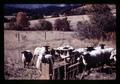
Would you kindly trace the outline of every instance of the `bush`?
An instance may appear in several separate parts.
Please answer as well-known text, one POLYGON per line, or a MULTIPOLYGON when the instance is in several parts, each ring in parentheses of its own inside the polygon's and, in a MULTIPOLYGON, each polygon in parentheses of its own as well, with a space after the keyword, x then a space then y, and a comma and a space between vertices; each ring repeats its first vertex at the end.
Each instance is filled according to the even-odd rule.
POLYGON ((52 24, 50 22, 43 19, 40 19, 39 22, 39 24, 36 24, 35 29, 40 30, 52 30, 52 24))
POLYGON ((54 30, 66 31, 70 31, 70 25, 68 20, 66 19, 68 18, 64 18, 62 19, 56 19, 55 22, 54 26, 54 30))
POLYGON ((78 27, 77 31, 80 38, 81 39, 83 39, 88 38, 86 39, 96 38, 100 39, 102 37, 100 36, 104 34, 103 31, 102 31, 98 28, 91 27, 93 26, 87 21, 84 22, 78 22, 77 25, 77 29, 78 27))
POLYGON ((56 19, 54 25, 54 30, 59 30, 57 31, 62 30, 61 25, 62 27, 62 23, 61 19, 56 19))

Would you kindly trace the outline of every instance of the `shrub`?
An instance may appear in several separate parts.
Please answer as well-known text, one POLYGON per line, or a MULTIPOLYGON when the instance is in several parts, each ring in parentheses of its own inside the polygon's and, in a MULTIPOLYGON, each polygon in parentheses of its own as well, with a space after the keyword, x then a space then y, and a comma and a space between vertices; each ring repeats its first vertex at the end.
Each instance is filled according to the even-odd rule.
POLYGON ((68 20, 66 19, 68 18, 64 18, 62 19, 56 19, 55 22, 54 26, 54 30, 66 31, 70 31, 70 25, 68 20))
POLYGON ((89 39, 94 38, 98 38, 98 40, 101 36, 102 34, 103 36, 103 32, 98 28, 93 28, 91 24, 87 21, 83 22, 78 22, 77 25, 77 29, 78 27, 77 31, 80 38, 81 39, 85 39, 85 38, 89 39))
POLYGON ((68 18, 63 18, 62 21, 62 26, 64 31, 70 31, 70 25, 68 20, 66 19, 68 18))
POLYGON ((35 29, 40 30, 52 30, 52 24, 50 22, 43 19, 40 19, 39 22, 39 24, 36 24, 35 28, 36 27, 35 29))
POLYGON ((61 19, 56 19, 54 25, 54 30, 59 30, 57 31, 62 30, 62 26, 61 28, 62 24, 62 23, 61 19))

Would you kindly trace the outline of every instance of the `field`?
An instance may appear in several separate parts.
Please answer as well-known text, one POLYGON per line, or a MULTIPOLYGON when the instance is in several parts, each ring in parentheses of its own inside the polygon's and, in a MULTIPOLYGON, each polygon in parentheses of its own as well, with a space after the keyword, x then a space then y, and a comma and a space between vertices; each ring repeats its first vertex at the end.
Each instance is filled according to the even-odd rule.
MULTIPOLYGON (((75 32, 69 32, 51 31, 18 31, 8 30, 4 30, 4 73, 5 79, 10 80, 10 79, 14 79, 19 80, 19 79, 28 80, 40 80, 41 78, 39 73, 34 66, 29 69, 25 68, 23 68, 23 64, 21 60, 21 53, 24 50, 28 49, 32 51, 32 53, 37 46, 41 46, 48 45, 52 48, 53 48, 66 44, 68 44, 76 48, 81 47, 85 47, 96 44, 104 43, 108 46, 112 47, 116 47, 115 41, 110 41, 92 40, 87 40, 89 39, 84 40, 80 40, 76 38, 75 37, 75 32)), ((101 79, 103 78, 108 80, 109 79, 114 79, 116 78, 116 74, 114 73, 110 74, 100 73, 95 72, 95 74, 93 75, 89 75, 89 76, 85 78, 89 80, 100 78, 101 79), (96 77, 95 75, 96 73, 96 77)))

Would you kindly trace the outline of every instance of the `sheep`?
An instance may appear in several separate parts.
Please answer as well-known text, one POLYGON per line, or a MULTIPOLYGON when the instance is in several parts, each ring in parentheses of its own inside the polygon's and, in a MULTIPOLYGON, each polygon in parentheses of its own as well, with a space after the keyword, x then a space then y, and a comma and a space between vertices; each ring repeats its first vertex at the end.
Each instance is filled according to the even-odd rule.
POLYGON ((46 63, 49 63, 54 64, 54 60, 52 55, 51 54, 47 54, 45 55, 46 63))
POLYGON ((86 51, 81 54, 78 60, 80 60, 81 57, 83 65, 85 65, 85 68, 87 66, 89 70, 91 67, 95 67, 99 65, 102 65, 102 68, 104 64, 110 65, 111 64, 110 59, 111 52, 112 52, 114 48, 108 48, 102 49, 98 48, 100 49, 97 48, 97 49, 90 51, 86 51))
POLYGON ((101 45, 96 47, 95 49, 101 51, 102 52, 102 56, 104 56, 101 58, 105 58, 105 61, 108 62, 109 60, 109 56, 110 58, 111 52, 115 49, 113 48, 109 48, 105 47, 107 48, 103 47, 105 46, 105 44, 101 44, 101 45))
MULTIPOLYGON (((36 47, 34 50, 33 57, 33 61, 35 62, 35 57, 37 56, 38 57, 39 56, 39 52, 42 52, 40 51, 44 49, 45 51, 44 47, 36 47)), ((34 64, 35 64, 35 63, 34 63, 34 64)))
POLYGON ((43 53, 41 52, 45 53, 46 52, 47 54, 48 50, 48 47, 50 46, 45 46, 41 47, 36 47, 33 54, 33 60, 35 60, 35 57, 40 55, 39 54, 40 52, 43 53))
POLYGON ((99 59, 102 53, 103 52, 99 49, 96 49, 92 47, 86 47, 88 48, 83 48, 79 49, 79 54, 80 52, 78 59, 77 57, 78 62, 81 58, 82 60, 83 65, 88 66, 92 66, 97 64, 95 63, 102 61, 99 59))
POLYGON ((48 46, 45 46, 40 48, 42 49, 39 51, 39 55, 37 59, 36 66, 37 69, 41 69, 41 64, 42 62, 47 63, 48 63, 49 60, 51 64, 52 63, 53 65, 54 61, 53 56, 49 53, 48 52, 48 46))
POLYGON ((41 61, 43 55, 46 51, 45 47, 36 47, 34 51, 33 57, 34 55, 33 59, 35 59, 35 56, 37 56, 36 67, 38 70, 39 66, 39 65, 41 61))
POLYGON ((53 57, 54 61, 58 61, 60 58, 60 51, 53 48, 53 49, 50 50, 50 53, 53 57))
POLYGON ((59 58, 60 57, 59 61, 64 59, 64 61, 68 63, 72 61, 71 59, 72 57, 74 48, 72 46, 68 45, 63 45, 65 46, 61 46, 55 49, 55 50, 58 54, 59 58))
MULTIPOLYGON (((66 58, 69 59, 68 57, 70 56, 70 52, 75 49, 71 46, 69 45, 64 45, 57 48, 55 48, 53 49, 57 52, 55 52, 57 56, 62 57, 60 59, 60 60, 65 59, 66 61, 66 58)), ((57 58, 58 58, 59 57, 57 57, 57 58)))
POLYGON ((110 65, 111 65, 112 61, 110 60, 111 52, 115 49, 113 48, 106 48, 102 50, 103 58, 105 59, 103 59, 105 64, 110 65))
POLYGON ((27 65, 29 69, 29 65, 33 57, 33 54, 29 51, 31 50, 26 50, 22 52, 21 51, 22 57, 22 62, 24 62, 24 69, 27 65))
POLYGON ((81 66, 85 67, 83 69, 82 77, 81 78, 86 74, 89 74, 92 68, 96 67, 97 66, 101 63, 102 60, 101 59, 102 52, 99 50, 95 49, 91 47, 90 47, 86 49, 85 48, 84 52, 79 53, 79 57, 76 59, 80 62, 81 66))
POLYGON ((39 69, 40 75, 42 71, 42 65, 40 64, 44 63, 48 63, 53 65, 54 63, 54 62, 53 58, 51 54, 42 54, 40 53, 37 60, 36 64, 36 68, 39 69))
POLYGON ((34 55, 34 57, 39 55, 39 53, 41 49, 41 47, 36 47, 34 51, 33 57, 34 55))
POLYGON ((94 50, 90 52, 84 52, 82 56, 82 59, 85 60, 83 63, 84 65, 88 64, 93 65, 101 61, 100 59, 99 59, 101 55, 101 51, 97 50, 94 50), (86 61, 86 63, 84 62, 86 61))

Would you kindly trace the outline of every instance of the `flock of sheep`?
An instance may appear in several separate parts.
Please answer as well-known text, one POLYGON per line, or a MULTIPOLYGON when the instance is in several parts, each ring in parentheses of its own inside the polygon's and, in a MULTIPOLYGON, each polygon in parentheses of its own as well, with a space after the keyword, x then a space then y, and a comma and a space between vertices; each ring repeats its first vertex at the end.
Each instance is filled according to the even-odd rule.
POLYGON ((105 64, 109 65, 117 63, 116 62, 116 49, 114 48, 110 48, 106 46, 104 45, 106 44, 101 44, 95 47, 91 47, 81 48, 76 49, 69 45, 65 45, 57 48, 49 48, 49 46, 47 46, 39 47, 35 48, 33 55, 32 52, 30 50, 26 50, 20 53, 22 53, 22 60, 24 63, 24 67, 28 66, 28 68, 31 62, 32 64, 37 66, 35 67, 41 71, 41 63, 49 63, 54 64, 56 60, 64 60, 68 63, 72 63, 79 62, 88 69, 101 65, 102 67, 105 64), (37 56, 37 60, 35 63, 35 59, 37 56))

